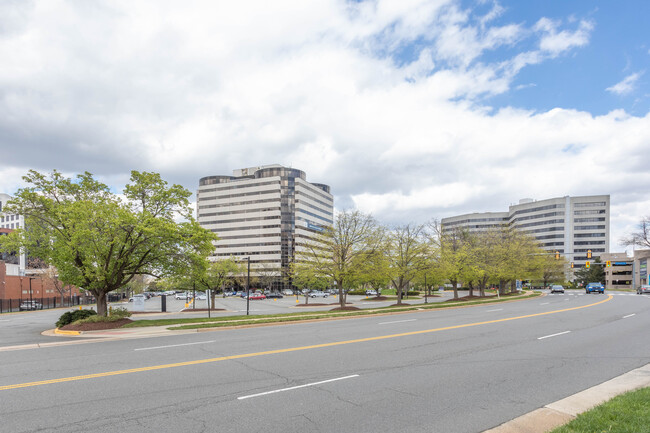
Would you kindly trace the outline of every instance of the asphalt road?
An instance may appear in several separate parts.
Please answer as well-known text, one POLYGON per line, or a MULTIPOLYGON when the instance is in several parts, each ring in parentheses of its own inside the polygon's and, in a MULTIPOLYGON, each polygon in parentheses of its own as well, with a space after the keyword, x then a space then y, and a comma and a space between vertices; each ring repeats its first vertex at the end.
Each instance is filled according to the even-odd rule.
POLYGON ((648 363, 650 356, 650 297, 631 294, 587 295, 577 292, 517 302, 449 310, 425 311, 387 316, 217 331, 185 335, 0 352, 0 415, 2 431, 91 432, 173 432, 226 431, 249 432, 479 432, 648 363))

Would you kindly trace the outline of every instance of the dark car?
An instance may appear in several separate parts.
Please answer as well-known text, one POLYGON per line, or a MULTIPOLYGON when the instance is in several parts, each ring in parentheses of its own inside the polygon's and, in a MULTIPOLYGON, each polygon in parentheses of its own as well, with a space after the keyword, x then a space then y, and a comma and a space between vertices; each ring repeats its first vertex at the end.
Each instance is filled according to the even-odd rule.
POLYGON ((550 289, 550 293, 554 293, 557 292, 561 293, 565 293, 565 290, 563 286, 561 285, 552 285, 550 289))
POLYGON ((643 294, 647 293, 650 294, 650 285, 641 285, 637 290, 637 294, 643 294))
POLYGON ((266 298, 270 298, 268 299, 275 298, 283 298, 283 296, 281 293, 277 292, 268 292, 270 293, 266 294, 266 298))

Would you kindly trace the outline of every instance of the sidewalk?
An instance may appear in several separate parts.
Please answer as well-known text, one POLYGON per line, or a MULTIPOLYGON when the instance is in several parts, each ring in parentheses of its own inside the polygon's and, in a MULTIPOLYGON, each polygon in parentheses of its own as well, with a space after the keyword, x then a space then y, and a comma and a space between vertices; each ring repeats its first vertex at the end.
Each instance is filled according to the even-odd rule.
POLYGON ((486 431, 483 433, 546 433, 573 420, 576 416, 593 408, 617 396, 626 392, 650 386, 650 363, 644 366, 566 398, 547 405, 541 408, 507 422, 495 428, 486 431))

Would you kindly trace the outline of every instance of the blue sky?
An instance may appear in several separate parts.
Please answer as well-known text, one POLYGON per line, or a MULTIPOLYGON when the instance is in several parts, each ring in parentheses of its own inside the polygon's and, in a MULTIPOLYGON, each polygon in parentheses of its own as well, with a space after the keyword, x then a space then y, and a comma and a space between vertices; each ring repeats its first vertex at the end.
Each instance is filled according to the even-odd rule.
POLYGON ((122 189, 132 169, 153 171, 193 191, 202 176, 231 173, 235 169, 277 163, 305 170, 308 180, 330 185, 338 209, 355 208, 371 213, 387 225, 425 221, 468 212, 499 211, 525 197, 540 199, 569 195, 612 195, 611 250, 620 250, 618 239, 631 231, 642 216, 650 214, 650 171, 647 166, 650 137, 650 33, 645 22, 650 15, 650 1, 351 0, 241 0, 236 2, 115 0, 84 2, 68 0, 0 1, 0 192, 14 193, 29 168, 45 172, 56 169, 71 175, 89 170, 116 190, 122 189))
MULTIPOLYGON (((619 108, 633 115, 645 115, 650 107, 650 81, 646 73, 650 68, 650 30, 647 25, 650 14, 650 2, 641 1, 502 1, 501 5, 506 9, 497 21, 534 24, 542 15, 571 27, 570 19, 584 19, 594 23, 588 45, 561 56, 553 61, 525 68, 513 83, 523 88, 490 99, 486 102, 498 107, 509 105, 542 111, 560 107, 587 111, 595 115, 600 115, 619 108), (622 95, 605 90, 634 74, 641 74, 635 83, 635 91, 622 95)), ((504 53, 498 50, 493 53, 486 53, 485 61, 493 61, 504 53)))

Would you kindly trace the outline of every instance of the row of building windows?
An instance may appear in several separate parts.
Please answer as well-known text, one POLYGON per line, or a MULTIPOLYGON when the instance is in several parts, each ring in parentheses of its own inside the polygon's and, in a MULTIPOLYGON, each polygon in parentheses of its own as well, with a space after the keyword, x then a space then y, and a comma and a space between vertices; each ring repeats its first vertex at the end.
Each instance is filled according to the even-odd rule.
MULTIPOLYGON (((311 187, 311 186, 304 183, 297 183, 300 187, 304 188, 310 192, 317 195, 326 200, 328 200, 330 206, 332 206, 333 201, 332 197, 328 195, 321 190, 311 187)), ((300 193, 301 194, 308 195, 301 192, 302 191, 296 190, 296 194, 300 193)))
POLYGON ((19 216, 14 214, 15 215, 12 215, 0 216, 0 222, 5 222, 5 218, 6 220, 6 222, 12 221, 19 220, 19 216))
POLYGON ((564 238, 564 234, 555 234, 553 235, 548 235, 536 236, 537 241, 538 240, 551 239, 562 239, 564 238))
POLYGON ((557 216, 563 216, 565 212, 552 212, 550 213, 540 214, 528 216, 517 218, 512 219, 512 223, 516 223, 519 221, 528 220, 532 219, 545 218, 557 216))
POLYGON ((578 223, 595 222, 605 222, 605 217, 600 217, 596 218, 576 218, 574 219, 574 223, 578 223))
MULTIPOLYGON (((302 213, 319 219, 330 225, 333 223, 330 219, 324 217, 314 213, 301 209, 296 209, 296 212, 302 213)), ((298 218, 299 220, 303 220, 308 221, 310 221, 302 218, 298 218)))
POLYGON ((250 183, 239 185, 233 184, 229 184, 226 186, 212 188, 200 189, 199 194, 211 192, 221 191, 233 189, 256 187, 270 185, 280 185, 279 179, 274 181, 268 181, 264 182, 250 183))
POLYGON ((605 237, 605 233, 588 233, 584 234, 575 234, 574 237, 576 238, 580 238, 599 237, 605 237))
POLYGON ((536 229, 533 229, 525 230, 526 233, 536 233, 547 232, 560 231, 564 231, 564 227, 559 226, 556 226, 552 227, 536 229))
POLYGON ((232 211, 219 212, 199 213, 197 218, 202 218, 215 216, 230 215, 265 212, 280 211, 282 207, 278 206, 278 207, 259 208, 253 209, 248 209, 232 211))
POLYGON ((574 241, 574 245, 605 245, 605 241, 574 241))
POLYGON ((562 208, 563 209, 565 207, 564 204, 553 204, 555 205, 550 205, 520 210, 516 211, 509 216, 511 217, 515 216, 519 214, 535 212, 545 210, 562 208))
POLYGON ((12 229, 16 229, 20 228, 20 223, 6 223, 8 224, 0 225, 0 228, 12 229))
POLYGON ((606 252, 604 248, 590 248, 588 249, 574 249, 574 252, 579 253, 577 252, 581 252, 585 253, 589 251, 587 250, 591 250, 593 254, 594 253, 598 253, 598 252, 602 253, 606 252))
POLYGON ((531 227, 535 226, 553 224, 557 224, 564 223, 564 219, 556 219, 554 220, 549 220, 537 222, 529 223, 518 225, 517 226, 518 228, 531 227))
POLYGON ((222 248, 227 248, 246 247, 250 247, 271 246, 277 246, 281 245, 281 242, 262 242, 258 243, 251 243, 229 244, 224 244, 222 245, 220 244, 216 246, 217 249, 222 248))
POLYGON ((604 210, 588 210, 578 211, 574 211, 574 215, 587 215, 604 214, 607 212, 603 209, 604 210))
POLYGON ((593 207, 606 206, 606 202, 585 202, 583 203, 574 203, 574 208, 577 207, 593 207))
POLYGON ((304 193, 300 191, 295 191, 296 200, 299 200, 299 196, 305 196, 311 200, 320 204, 326 207, 330 208, 334 205, 333 204, 330 200, 330 202, 326 202, 319 200, 308 194, 304 193))
POLYGON ((304 206, 321 211, 322 212, 330 214, 331 212, 331 206, 324 209, 321 207, 314 205, 303 200, 296 199, 295 201, 296 205, 304 206))
POLYGON ((200 223, 204 225, 221 224, 231 223, 248 222, 268 220, 278 220, 281 218, 279 214, 274 216, 256 217, 244 218, 225 220, 219 220, 203 221, 200 223))
POLYGON ((605 225, 588 225, 584 226, 574 226, 574 230, 603 230, 605 229, 605 225))
POLYGON ((257 191, 241 193, 233 194, 216 195, 216 196, 201 199, 205 201, 212 200, 222 200, 235 198, 242 197, 256 196, 268 194, 277 194, 280 192, 276 189, 271 189, 269 190, 257 191))
POLYGON ((255 200, 229 203, 219 204, 207 205, 199 206, 199 209, 215 208, 226 207, 241 205, 248 205, 253 204, 264 203, 277 202, 277 199, 273 199, 255 200))
POLYGON ((260 229, 279 228, 281 227, 278 223, 277 225, 247 226, 243 227, 225 228, 215 229, 211 229, 212 232, 218 232, 216 233, 231 231, 257 230, 260 229))

